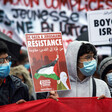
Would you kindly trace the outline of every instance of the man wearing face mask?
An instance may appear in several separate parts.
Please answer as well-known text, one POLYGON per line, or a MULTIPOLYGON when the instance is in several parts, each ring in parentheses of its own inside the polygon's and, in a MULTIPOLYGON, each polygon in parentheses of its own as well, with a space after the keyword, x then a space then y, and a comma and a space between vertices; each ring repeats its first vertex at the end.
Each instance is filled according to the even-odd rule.
POLYGON ((74 41, 70 43, 67 49, 66 55, 66 59, 68 72, 70 78, 71 88, 73 89, 66 91, 59 91, 58 93, 56 92, 50 92, 49 98, 57 99, 59 97, 92 97, 96 96, 100 98, 107 97, 111 97, 110 94, 110 92, 106 83, 103 81, 99 79, 93 78, 93 74, 95 73, 97 65, 97 59, 96 61, 97 53, 97 52, 94 46, 88 42, 82 41, 74 41))
POLYGON ((20 79, 16 77, 12 76, 9 76, 10 68, 11 64, 10 60, 11 62, 11 56, 8 56, 8 49, 5 43, 1 41, 0 42, 0 105, 4 105, 14 103, 22 103, 28 101, 29 99, 28 89, 26 85, 22 83, 20 79))
POLYGON ((101 79, 105 81, 108 85, 111 95, 112 98, 112 57, 106 57, 108 58, 104 58, 99 65, 99 69, 98 69, 100 76, 101 79))

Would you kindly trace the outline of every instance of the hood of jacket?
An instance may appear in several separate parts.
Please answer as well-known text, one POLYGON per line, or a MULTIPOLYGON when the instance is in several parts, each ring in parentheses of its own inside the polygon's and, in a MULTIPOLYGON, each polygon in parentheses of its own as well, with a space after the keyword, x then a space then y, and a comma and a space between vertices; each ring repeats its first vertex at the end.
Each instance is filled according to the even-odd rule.
POLYGON ((19 73, 19 75, 23 75, 23 76, 25 80, 25 84, 28 86, 29 90, 29 94, 31 95, 33 91, 33 86, 32 79, 31 79, 29 71, 22 65, 17 65, 19 66, 11 67, 10 71, 10 75, 13 75, 18 76, 19 73))
POLYGON ((100 78, 104 80, 104 78, 109 71, 112 70, 112 57, 107 57, 103 59, 99 65, 98 70, 99 75, 100 73, 100 78))
POLYGON ((70 80, 71 81, 81 80, 78 78, 77 71, 77 60, 78 52, 80 48, 80 47, 82 44, 83 43, 88 43, 90 42, 82 41, 78 41, 74 40, 76 41, 71 42, 68 46, 66 53, 65 57, 66 55, 67 68, 70 80))

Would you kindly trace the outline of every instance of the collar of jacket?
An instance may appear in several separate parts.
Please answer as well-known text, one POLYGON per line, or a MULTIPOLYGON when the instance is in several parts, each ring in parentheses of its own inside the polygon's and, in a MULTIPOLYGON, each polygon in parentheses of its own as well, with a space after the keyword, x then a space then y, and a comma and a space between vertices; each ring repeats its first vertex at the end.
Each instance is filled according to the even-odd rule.
POLYGON ((5 79, 10 81, 10 85, 13 92, 17 90, 18 89, 23 86, 23 84, 19 78, 15 76, 11 75, 10 77, 10 75, 5 79))

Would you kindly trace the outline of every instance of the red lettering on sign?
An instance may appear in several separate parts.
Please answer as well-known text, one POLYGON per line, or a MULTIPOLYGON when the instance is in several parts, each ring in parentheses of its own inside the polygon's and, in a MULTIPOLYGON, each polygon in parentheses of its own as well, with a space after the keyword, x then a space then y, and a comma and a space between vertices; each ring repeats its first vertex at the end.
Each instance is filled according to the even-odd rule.
POLYGON ((29 7, 27 6, 33 7, 34 4, 39 5, 39 0, 4 0, 3 4, 6 5, 7 3, 11 3, 10 4, 15 6, 16 5, 20 5, 25 6, 29 7))
POLYGON ((60 0, 50 0, 50 2, 48 3, 49 0, 44 0, 44 4, 46 8, 51 9, 49 8, 57 9, 61 10, 62 8, 62 6, 64 6, 73 11, 76 6, 77 8, 77 10, 80 11, 87 10, 85 11, 94 10, 105 9, 104 6, 107 5, 107 9, 108 9, 112 8, 111 1, 112 3, 112 0, 62 0, 64 1, 60 0))

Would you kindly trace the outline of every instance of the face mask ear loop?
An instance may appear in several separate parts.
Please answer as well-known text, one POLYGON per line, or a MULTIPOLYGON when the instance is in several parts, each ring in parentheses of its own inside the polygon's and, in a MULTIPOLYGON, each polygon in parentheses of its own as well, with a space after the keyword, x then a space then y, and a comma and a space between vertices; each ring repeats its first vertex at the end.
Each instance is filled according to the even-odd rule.
MULTIPOLYGON (((77 66, 78 70, 79 69, 81 68, 77 66)), ((84 63, 82 62, 78 61, 80 63, 84 63)))

